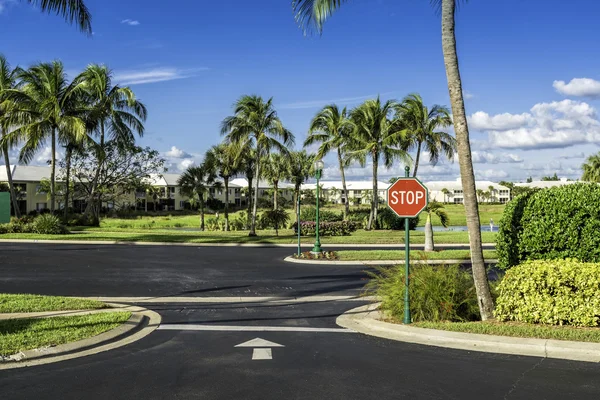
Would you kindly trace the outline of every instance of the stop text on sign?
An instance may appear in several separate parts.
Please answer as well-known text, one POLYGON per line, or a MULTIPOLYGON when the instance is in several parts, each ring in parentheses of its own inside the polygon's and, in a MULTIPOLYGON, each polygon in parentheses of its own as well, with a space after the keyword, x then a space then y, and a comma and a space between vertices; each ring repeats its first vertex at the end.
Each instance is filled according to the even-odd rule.
POLYGON ((392 191, 390 194, 391 199, 389 204, 409 204, 409 205, 421 203, 425 197, 425 192, 421 191, 413 192, 415 191, 392 191))

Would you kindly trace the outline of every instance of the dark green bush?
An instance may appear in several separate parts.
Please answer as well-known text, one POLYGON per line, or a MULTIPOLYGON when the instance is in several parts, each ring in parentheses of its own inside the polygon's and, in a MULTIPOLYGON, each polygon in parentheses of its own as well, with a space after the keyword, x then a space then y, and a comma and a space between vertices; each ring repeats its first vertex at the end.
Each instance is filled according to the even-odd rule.
MULTIPOLYGON (((319 236, 347 236, 356 231, 357 226, 354 222, 348 221, 341 221, 337 222, 321 222, 319 225, 319 236)), ((300 227, 301 227, 301 236, 316 236, 316 222, 301 222, 300 227)), ((292 228, 297 233, 297 223, 293 223, 292 228)))
POLYGON ((529 261, 508 270, 498 288, 499 295, 495 312, 497 318, 503 321, 513 321, 559 325, 569 325, 593 327, 599 326, 600 318, 600 263, 584 263, 571 259, 565 260, 543 260, 529 261))
POLYGON ((62 224, 60 219, 56 216, 51 214, 42 214, 35 219, 33 223, 33 229, 35 233, 42 234, 64 234, 69 233, 62 224))
POLYGON ((260 218, 260 224, 263 229, 270 228, 274 228, 278 235, 278 230, 285 226, 289 220, 289 214, 285 211, 281 209, 275 210, 269 210, 263 212, 260 218))
MULTIPOLYGON (((379 229, 394 230, 399 230, 403 231, 405 226, 405 219, 397 216, 392 210, 387 207, 383 207, 378 210, 377 222, 379 229)), ((351 209, 348 216, 348 220, 355 222, 364 228, 366 228, 370 213, 370 209, 351 209)), ((409 224, 411 230, 415 230, 419 222, 419 217, 415 218, 411 218, 409 224)))
POLYGON ((520 260, 518 245, 522 229, 521 221, 525 207, 533 194, 533 192, 528 192, 516 197, 507 204, 505 208, 501 219, 499 223, 499 229, 496 241, 496 248, 498 255, 498 267, 505 269, 518 264, 520 260))
MULTIPOLYGON (((453 266, 415 265, 411 267, 409 295, 411 300, 410 306, 412 321, 473 321, 480 320, 475 289, 472 276, 469 272, 461 269, 458 265, 453 266)), ((372 279, 367 286, 368 291, 382 300, 381 309, 394 319, 402 320, 404 310, 405 266, 399 266, 378 268, 377 272, 370 274, 372 279)))
POLYGON ((502 216, 506 226, 502 227, 503 233, 499 235, 497 244, 502 258, 502 268, 508 268, 526 260, 574 258, 587 262, 596 262, 600 260, 600 185, 593 183, 576 183, 538 191, 525 198, 519 198, 521 203, 511 206, 512 214, 502 216))
MULTIPOLYGON (((335 222, 343 220, 343 216, 341 212, 339 214, 338 212, 321 209, 319 211, 319 218, 320 222, 335 222)), ((301 207, 300 216, 300 221, 316 221, 316 207, 301 207)))

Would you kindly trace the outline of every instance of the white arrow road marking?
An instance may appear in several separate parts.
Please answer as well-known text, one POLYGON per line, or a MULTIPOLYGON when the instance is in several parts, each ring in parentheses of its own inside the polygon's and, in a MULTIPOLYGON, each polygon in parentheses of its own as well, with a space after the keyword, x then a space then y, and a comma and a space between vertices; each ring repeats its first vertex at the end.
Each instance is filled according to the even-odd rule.
POLYGON ((283 345, 279 344, 259 338, 256 338, 240 344, 239 344, 233 347, 286 347, 283 345))
POLYGON ((283 345, 279 344, 260 338, 256 338, 240 344, 233 347, 243 347, 241 348, 252 347, 253 349, 252 360, 272 360, 272 347, 286 347, 283 345))

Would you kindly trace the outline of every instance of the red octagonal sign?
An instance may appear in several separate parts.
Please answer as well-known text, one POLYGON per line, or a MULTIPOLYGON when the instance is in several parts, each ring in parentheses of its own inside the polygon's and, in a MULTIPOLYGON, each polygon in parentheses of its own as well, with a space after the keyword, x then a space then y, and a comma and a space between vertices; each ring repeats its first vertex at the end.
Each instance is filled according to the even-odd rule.
POLYGON ((416 217, 428 204, 428 190, 417 178, 400 178, 388 188, 387 197, 387 204, 399 217, 408 218, 416 217))

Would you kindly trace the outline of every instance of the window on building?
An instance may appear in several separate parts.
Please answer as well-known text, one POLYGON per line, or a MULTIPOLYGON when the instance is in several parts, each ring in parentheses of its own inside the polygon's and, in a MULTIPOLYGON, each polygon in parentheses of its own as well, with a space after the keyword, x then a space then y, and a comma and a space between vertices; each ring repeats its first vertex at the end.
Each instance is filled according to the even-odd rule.
POLYGON ((42 186, 41 185, 37 185, 36 188, 36 193, 39 194, 47 194, 46 192, 42 190, 42 186))
POLYGON ((463 190, 455 190, 453 192, 455 195, 459 194, 463 194, 463 190))
POLYGON ((508 202, 508 198, 500 198, 500 203, 502 204, 506 204, 508 202))
POLYGON ((47 203, 36 203, 36 211, 39 211, 37 212, 44 210, 48 208, 47 205, 47 203))
POLYGON ((185 207, 185 201, 181 200, 180 201, 180 209, 186 208, 185 207))
POLYGON ((454 204, 463 204, 463 198, 454 198, 454 204))

